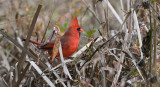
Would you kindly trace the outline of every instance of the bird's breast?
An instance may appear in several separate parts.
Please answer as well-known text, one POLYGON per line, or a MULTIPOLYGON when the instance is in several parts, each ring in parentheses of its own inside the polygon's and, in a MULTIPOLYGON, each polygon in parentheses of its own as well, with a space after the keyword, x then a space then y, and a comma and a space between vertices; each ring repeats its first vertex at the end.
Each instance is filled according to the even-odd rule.
POLYGON ((71 56, 78 48, 79 42, 79 38, 78 40, 73 38, 74 39, 69 40, 67 43, 63 44, 62 43, 63 56, 66 57, 71 56))

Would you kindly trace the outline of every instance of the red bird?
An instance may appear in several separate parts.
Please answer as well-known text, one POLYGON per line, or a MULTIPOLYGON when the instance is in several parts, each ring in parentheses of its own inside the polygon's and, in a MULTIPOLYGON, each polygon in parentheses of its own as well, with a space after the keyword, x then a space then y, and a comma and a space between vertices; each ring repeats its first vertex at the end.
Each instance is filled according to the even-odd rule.
MULTIPOLYGON (((62 47, 62 52, 64 57, 68 57, 72 55, 78 48, 79 43, 80 33, 83 32, 83 29, 81 29, 78 23, 77 17, 74 17, 71 21, 69 28, 65 33, 60 39, 62 47)), ((52 58, 52 53, 54 52, 52 52, 55 41, 46 43, 45 44, 36 42, 37 41, 30 40, 30 42, 34 43, 32 44, 36 44, 38 45, 40 49, 47 51, 48 51, 48 53, 52 58)), ((56 56, 57 57, 55 58, 60 57, 59 51, 56 56)))

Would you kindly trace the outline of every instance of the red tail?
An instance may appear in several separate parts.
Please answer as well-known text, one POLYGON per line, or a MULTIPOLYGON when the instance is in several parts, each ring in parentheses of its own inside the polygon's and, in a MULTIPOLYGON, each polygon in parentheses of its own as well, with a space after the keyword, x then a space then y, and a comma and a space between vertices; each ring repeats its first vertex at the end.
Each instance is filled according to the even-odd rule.
MULTIPOLYGON (((43 44, 38 42, 31 40, 28 41, 30 42, 37 45, 41 45, 43 44)), ((24 41, 27 39, 22 39, 24 41)))

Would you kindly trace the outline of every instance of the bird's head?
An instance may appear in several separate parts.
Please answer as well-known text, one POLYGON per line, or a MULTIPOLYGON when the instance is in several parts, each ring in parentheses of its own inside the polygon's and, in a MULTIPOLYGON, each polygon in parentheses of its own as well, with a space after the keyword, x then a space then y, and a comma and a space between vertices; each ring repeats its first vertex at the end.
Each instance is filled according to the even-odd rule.
POLYGON ((82 33, 80 32, 84 32, 83 31, 82 27, 81 29, 78 23, 77 17, 75 16, 71 21, 70 28, 72 31, 82 33))

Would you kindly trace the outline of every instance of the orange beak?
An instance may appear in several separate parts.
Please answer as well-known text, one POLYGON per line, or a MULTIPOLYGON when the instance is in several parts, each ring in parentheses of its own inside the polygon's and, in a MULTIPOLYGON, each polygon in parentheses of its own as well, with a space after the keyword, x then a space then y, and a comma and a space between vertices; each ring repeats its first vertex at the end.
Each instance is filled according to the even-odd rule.
POLYGON ((79 33, 80 31, 80 33, 83 32, 83 29, 80 29, 79 33))

